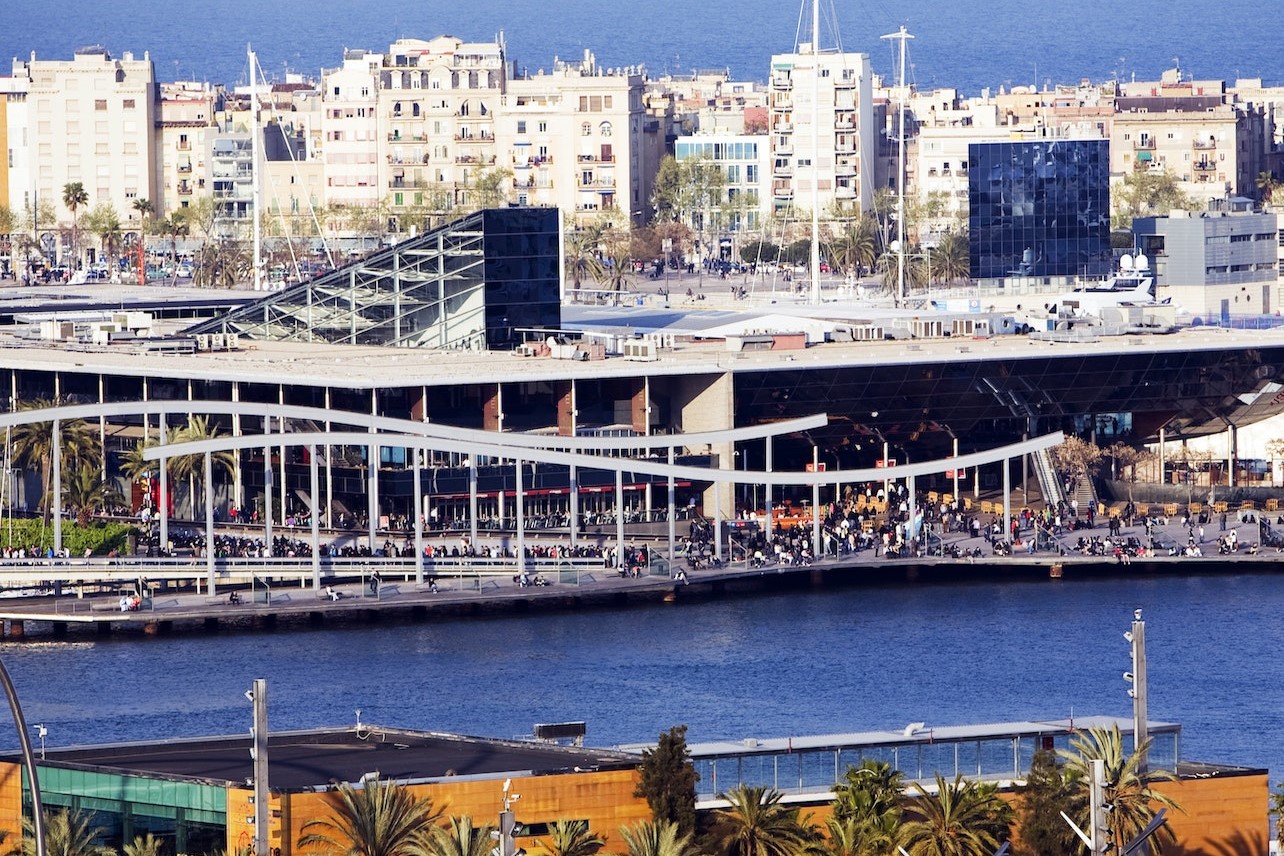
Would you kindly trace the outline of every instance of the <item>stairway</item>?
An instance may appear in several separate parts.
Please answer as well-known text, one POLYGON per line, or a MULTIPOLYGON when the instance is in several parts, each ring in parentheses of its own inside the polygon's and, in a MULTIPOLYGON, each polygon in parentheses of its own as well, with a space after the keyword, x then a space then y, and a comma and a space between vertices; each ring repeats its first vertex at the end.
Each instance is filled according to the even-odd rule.
POLYGON ((1049 450, 1044 449, 1030 454, 1034 472, 1040 488, 1046 506, 1055 509, 1059 502, 1066 499, 1063 488, 1063 483, 1053 464, 1049 450))

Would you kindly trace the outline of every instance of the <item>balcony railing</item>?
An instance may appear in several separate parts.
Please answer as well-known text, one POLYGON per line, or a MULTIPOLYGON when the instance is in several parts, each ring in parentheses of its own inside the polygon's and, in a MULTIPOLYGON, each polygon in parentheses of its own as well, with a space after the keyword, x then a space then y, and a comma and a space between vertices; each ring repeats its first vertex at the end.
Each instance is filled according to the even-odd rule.
POLYGON ((780 90, 791 90, 793 87, 793 82, 791 77, 773 77, 771 81, 772 88, 780 90))
POLYGON ((1216 141, 1211 139, 1209 140, 1195 140, 1192 147, 1198 150, 1212 149, 1216 149, 1216 141))
POLYGON ((1134 149, 1139 150, 1154 150, 1156 146, 1155 140, 1152 138, 1145 138, 1134 141, 1134 149))

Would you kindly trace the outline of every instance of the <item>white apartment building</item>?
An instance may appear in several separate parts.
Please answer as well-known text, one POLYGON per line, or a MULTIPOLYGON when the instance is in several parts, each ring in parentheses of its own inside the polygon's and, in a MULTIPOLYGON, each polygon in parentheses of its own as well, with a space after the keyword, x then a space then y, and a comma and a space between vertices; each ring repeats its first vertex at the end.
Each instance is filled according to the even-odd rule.
POLYGON ((0 204, 5 204, 16 214, 30 211, 35 183, 29 139, 27 90, 28 84, 27 77, 0 77, 0 149, 6 155, 0 163, 0 204))
MULTIPOLYGON (((510 80, 497 123, 499 166, 512 170, 516 204, 556 206, 582 220, 615 211, 623 222, 643 222, 649 214, 652 177, 642 169, 650 136, 643 101, 644 80, 640 68, 608 69, 599 67, 593 54, 587 50, 581 61, 555 61, 551 73, 539 73, 510 80)), ((649 122, 658 131, 658 122, 649 122)))
POLYGON ((322 73, 322 158, 325 164, 326 186, 326 203, 365 207, 378 205, 385 196, 380 178, 378 100, 379 73, 383 64, 383 55, 362 50, 348 50, 341 68, 322 73))
POLYGON ((28 145, 35 165, 32 183, 39 198, 54 200, 61 222, 70 223, 71 215, 62 204, 63 187, 80 181, 88 195, 88 207, 109 203, 125 223, 137 198, 156 199, 155 140, 156 105, 153 66, 146 52, 141 60, 128 53, 116 60, 102 47, 77 49, 71 61, 37 60, 34 53, 29 61, 14 62, 13 75, 28 79, 28 145))
POLYGON ((719 249, 730 247, 733 234, 747 230, 757 230, 772 214, 771 181, 772 156, 769 136, 765 135, 703 133, 677 139, 675 143, 675 159, 679 161, 707 159, 722 170, 724 178, 722 208, 708 212, 709 223, 694 220, 686 225, 705 234, 710 241, 717 240, 719 249))
POLYGON ((774 209, 788 208, 854 211, 867 210, 872 201, 874 167, 877 156, 873 124, 872 83, 868 55, 860 53, 812 53, 803 45, 798 53, 773 55, 769 82, 770 102, 769 128, 773 153, 771 195, 774 209))

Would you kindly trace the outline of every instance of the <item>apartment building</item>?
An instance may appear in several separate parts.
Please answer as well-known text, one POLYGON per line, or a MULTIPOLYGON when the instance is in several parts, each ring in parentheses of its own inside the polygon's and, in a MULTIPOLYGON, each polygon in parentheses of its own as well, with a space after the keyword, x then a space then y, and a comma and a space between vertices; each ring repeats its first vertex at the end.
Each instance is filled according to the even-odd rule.
POLYGON ((1264 168, 1267 135, 1265 110, 1260 104, 1232 104, 1223 81, 1184 80, 1177 68, 1165 72, 1159 82, 1121 83, 1111 124, 1112 172, 1116 177, 1143 170, 1174 172, 1184 191, 1200 202, 1230 194, 1253 196, 1256 175, 1264 168))
POLYGON ((79 181, 87 192, 89 205, 110 204, 125 222, 136 198, 156 199, 156 103, 153 65, 146 52, 141 60, 127 52, 115 60, 105 48, 96 46, 77 50, 70 61, 38 60, 33 53, 29 61, 14 61, 13 76, 27 79, 27 136, 33 188, 40 198, 54 200, 60 223, 71 223, 71 214, 62 203, 64 185, 79 181))
POLYGON ((378 161, 382 148, 379 144, 378 97, 379 74, 384 62, 384 55, 361 50, 347 50, 341 67, 322 73, 322 156, 325 166, 327 203, 364 207, 378 205, 384 197, 378 161))
MULTIPOLYGON (((202 82, 173 82, 160 84, 156 126, 156 197, 151 199, 154 213, 162 217, 174 210, 189 207, 193 198, 207 193, 208 151, 207 139, 213 128, 216 113, 224 108, 222 90, 202 82)), ((138 212, 129 210, 129 220, 136 220, 138 212)))
POLYGON ((614 213, 622 224, 644 221, 649 215, 653 173, 644 173, 642 163, 659 158, 647 148, 663 147, 660 122, 647 115, 643 102, 644 78, 640 68, 607 69, 599 66, 591 51, 586 51, 581 61, 556 60, 550 73, 539 72, 510 80, 498 125, 500 166, 513 171, 514 204, 553 205, 581 220, 614 213))
POLYGON ((817 205, 822 211, 865 211, 872 202, 874 164, 877 156, 873 123, 872 82, 867 54, 834 52, 813 54, 802 45, 799 52, 772 56, 769 86, 770 99, 769 128, 773 155, 771 197, 774 210, 795 207, 808 210, 817 205))
POLYGON ((30 152, 28 142, 29 134, 27 118, 28 110, 27 94, 28 80, 24 77, 0 77, 0 150, 6 155, 0 162, 0 204, 6 204, 13 212, 29 212, 34 185, 30 152))
POLYGON ((711 240, 716 236, 720 249, 731 247, 733 234, 746 230, 757 230, 772 213, 770 138, 766 135, 730 134, 710 132, 679 138, 675 144, 675 159, 680 162, 688 160, 707 160, 721 168, 724 178, 721 206, 708 212, 709 223, 702 222, 703 217, 695 218, 687 224, 711 240))

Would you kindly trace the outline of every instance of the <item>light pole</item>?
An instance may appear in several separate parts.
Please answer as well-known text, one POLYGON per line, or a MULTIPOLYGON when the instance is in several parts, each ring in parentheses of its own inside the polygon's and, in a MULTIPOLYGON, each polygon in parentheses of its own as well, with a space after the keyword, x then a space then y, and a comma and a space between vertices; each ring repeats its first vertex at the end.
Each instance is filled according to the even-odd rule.
POLYGON ((1124 679, 1133 685, 1127 691, 1133 702, 1134 753, 1138 757, 1137 768, 1139 774, 1145 774, 1147 767, 1147 760, 1144 750, 1147 737, 1147 685, 1145 641, 1145 623, 1142 617, 1142 609, 1138 608, 1134 610, 1134 618, 1130 630, 1124 633, 1124 637, 1131 645, 1132 671, 1124 673, 1124 679))
MULTIPOLYGON (((32 821, 36 852, 36 856, 47 856, 47 843, 45 838, 43 808, 39 783, 32 746, 25 722, 25 718, 12 681, 4 665, 0 661, 0 682, 3 686, 11 710, 22 752, 24 765, 27 771, 32 801, 32 821)), ((42 734, 42 756, 43 752, 43 732, 42 734)))

